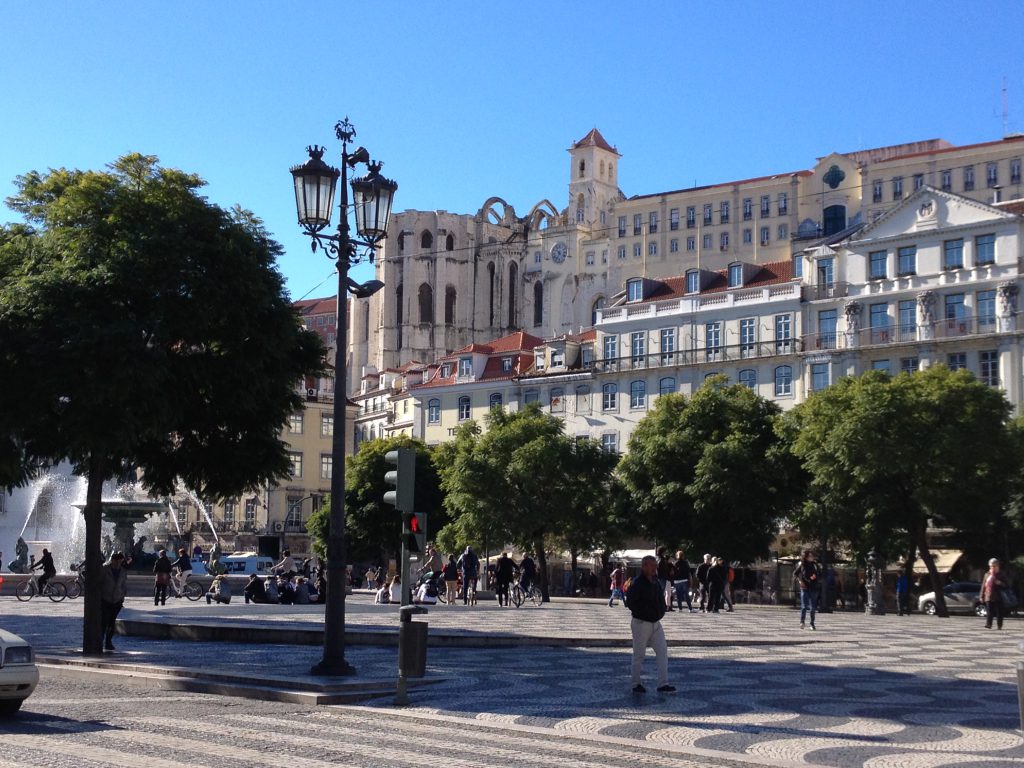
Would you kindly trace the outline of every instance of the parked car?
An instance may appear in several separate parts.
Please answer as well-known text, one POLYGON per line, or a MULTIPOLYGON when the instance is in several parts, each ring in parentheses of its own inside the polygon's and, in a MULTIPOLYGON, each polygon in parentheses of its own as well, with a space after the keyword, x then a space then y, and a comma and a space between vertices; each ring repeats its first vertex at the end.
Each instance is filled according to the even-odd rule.
POLYGON ((34 653, 31 645, 20 637, 0 628, 0 715, 10 715, 15 713, 36 688, 39 678, 39 673, 34 661, 34 653))
MULTIPOLYGON (((955 582, 946 585, 943 589, 946 605, 950 614, 973 614, 984 617, 987 613, 987 608, 980 598, 981 582, 955 582)), ((931 615, 936 614, 935 593, 930 592, 920 596, 918 600, 918 607, 921 612, 931 615)), ((1005 594, 1008 611, 1016 610, 1018 602, 1016 596, 1011 590, 1005 594)))

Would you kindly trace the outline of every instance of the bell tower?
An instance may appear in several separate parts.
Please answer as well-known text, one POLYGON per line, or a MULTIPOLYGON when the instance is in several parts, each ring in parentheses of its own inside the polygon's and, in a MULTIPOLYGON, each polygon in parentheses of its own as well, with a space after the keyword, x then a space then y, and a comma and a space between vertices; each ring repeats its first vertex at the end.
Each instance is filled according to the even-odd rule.
POLYGON ((618 194, 618 162, 621 156, 604 138, 595 127, 568 150, 571 157, 568 212, 570 220, 580 224, 597 226, 602 225, 601 216, 618 194))

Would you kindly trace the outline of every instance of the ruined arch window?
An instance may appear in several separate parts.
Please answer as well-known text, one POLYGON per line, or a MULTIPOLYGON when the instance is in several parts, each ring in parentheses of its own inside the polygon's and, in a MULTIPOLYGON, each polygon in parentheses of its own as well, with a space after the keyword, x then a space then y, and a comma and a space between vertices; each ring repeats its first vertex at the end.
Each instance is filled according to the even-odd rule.
POLYGON ((445 323, 450 325, 455 323, 456 306, 457 294, 454 286, 449 285, 446 289, 445 302, 445 323))
POLYGON ((455 246, 455 239, 453 234, 448 234, 446 238, 446 246, 445 244, 446 251, 453 251, 455 246))
POLYGON ((363 330, 363 341, 369 341, 370 323, 370 304, 368 300, 363 302, 364 307, 363 330))
POLYGON ((544 290, 542 281, 537 281, 534 285, 534 291, 533 322, 534 327, 540 327, 543 323, 543 312, 544 290))
POLYGON ((592 306, 591 321, 591 325, 596 325, 598 317, 598 311, 604 308, 605 304, 605 300, 603 296, 599 296, 594 301, 592 306))
POLYGON ((583 178, 585 174, 585 160, 581 159, 579 162, 579 178, 583 178))
POLYGON ((604 160, 600 160, 599 170, 599 174, 601 178, 603 178, 605 174, 605 164, 604 160))
POLYGON ((424 230, 421 235, 421 249, 430 249, 433 245, 433 238, 432 234, 428 230, 424 230))
POLYGON ((489 262, 487 268, 489 283, 489 317, 488 324, 492 327, 495 323, 495 315, 494 311, 495 299, 495 266, 493 262, 489 262))
POLYGON ((424 323, 433 323, 434 319, 433 296, 432 290, 429 284, 423 283, 419 288, 418 294, 419 306, 419 322, 424 323))
POLYGON ((577 222, 583 222, 584 218, 584 196, 581 192, 577 197, 576 218, 577 222))
POLYGON ((518 280, 518 265, 513 261, 509 267, 508 314, 508 325, 511 329, 516 327, 518 317, 516 304, 517 294, 516 295, 518 280))
POLYGON ((397 329, 396 344, 396 348, 401 349, 403 345, 403 332, 404 310, 404 289, 402 283, 399 283, 396 289, 396 323, 397 329))

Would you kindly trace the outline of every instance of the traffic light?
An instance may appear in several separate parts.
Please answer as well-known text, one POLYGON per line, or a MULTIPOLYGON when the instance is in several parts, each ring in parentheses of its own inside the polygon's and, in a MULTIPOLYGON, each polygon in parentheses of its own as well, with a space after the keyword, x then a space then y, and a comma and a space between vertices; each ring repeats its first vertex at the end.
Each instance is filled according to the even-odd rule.
POLYGON ((410 448, 400 448, 385 453, 385 462, 396 468, 385 473, 385 484, 394 488, 385 492, 383 499, 385 503, 393 506, 400 512, 413 512, 414 506, 415 472, 416 454, 415 450, 410 448))
POLYGON ((403 545, 407 553, 421 553, 425 551, 426 543, 426 513, 403 512, 403 545))

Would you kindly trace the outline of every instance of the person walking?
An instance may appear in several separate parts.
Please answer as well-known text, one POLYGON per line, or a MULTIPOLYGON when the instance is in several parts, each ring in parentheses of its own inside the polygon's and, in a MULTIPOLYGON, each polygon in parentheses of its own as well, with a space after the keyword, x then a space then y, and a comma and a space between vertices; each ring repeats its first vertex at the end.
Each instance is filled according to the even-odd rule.
POLYGON ((1006 602, 1004 592, 1010 588, 1007 578, 1001 571, 1001 565, 999 559, 993 558, 989 560, 989 570, 984 578, 981 591, 981 599, 986 607, 986 620, 985 627, 991 630, 994 618, 998 630, 1002 630, 1006 602))
POLYGON ((511 582, 514 576, 516 565, 512 559, 508 557, 507 553, 502 552, 497 561, 495 569, 496 594, 499 606, 509 607, 509 590, 511 582))
POLYGON ((696 569, 696 576, 698 583, 700 597, 699 606, 700 612, 705 612, 709 608, 708 603, 709 592, 708 573, 712 566, 712 554, 704 554, 703 561, 696 569))
POLYGON ((682 610, 682 605, 684 598, 689 612, 693 613, 695 610, 692 605, 690 593, 690 588, 691 568, 684 551, 681 550, 676 553, 675 576, 674 587, 677 605, 680 611, 682 610))
POLYGON ((611 573, 609 578, 611 595, 607 606, 613 607, 616 599, 625 601, 623 586, 625 579, 625 568, 620 562, 611 573))
POLYGON ((657 551, 657 563, 658 567, 657 574, 658 579, 668 611, 673 611, 671 594, 674 574, 674 567, 665 547, 659 547, 657 551))
POLYGON ((448 562, 444 564, 442 572, 446 590, 445 599, 447 605, 452 606, 456 604, 458 589, 459 569, 454 556, 450 554, 448 558, 448 562))
POLYGON ((727 581, 727 571, 722 558, 713 558, 711 565, 707 572, 708 594, 708 612, 719 613, 724 599, 725 588, 727 581))
POLYGON ((112 640, 115 631, 116 619, 122 608, 127 591, 127 571, 124 565, 124 554, 115 551, 111 556, 110 561, 101 567, 101 619, 104 636, 104 649, 108 651, 115 650, 112 640))
MULTIPOLYGON (((468 604, 471 587, 470 582, 476 582, 479 572, 479 559, 470 546, 467 546, 464 552, 460 557, 457 563, 462 577, 462 597, 464 605, 468 604)), ((475 593, 475 584, 473 590, 475 593)))
POLYGON ((168 559, 166 549, 160 548, 157 558, 153 565, 154 581, 154 605, 165 605, 168 587, 171 582, 171 574, 173 566, 172 562, 168 559))
POLYGON ((668 683, 668 655, 667 644, 661 620, 666 612, 664 592, 658 580, 658 561, 654 556, 648 555, 642 559, 640 575, 633 579, 626 596, 627 606, 631 613, 632 654, 631 677, 633 693, 645 693, 646 689, 642 682, 642 669, 647 647, 651 647, 655 651, 658 679, 658 692, 665 693, 674 692, 676 688, 668 683))
POLYGON ((800 587, 801 612, 800 617, 800 628, 804 629, 808 612, 810 620, 810 629, 815 630, 815 619, 820 596, 821 574, 820 569, 815 560, 814 553, 810 550, 804 550, 801 561, 793 573, 800 587))
POLYGON ((898 616, 910 615, 909 582, 909 578, 905 571, 901 571, 896 580, 895 589, 898 612, 898 616))

